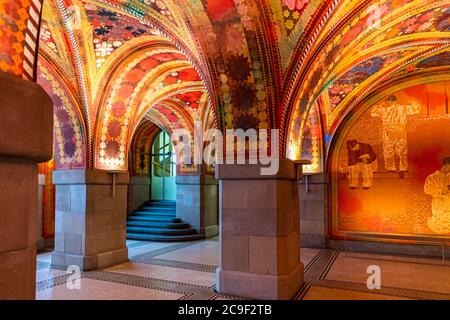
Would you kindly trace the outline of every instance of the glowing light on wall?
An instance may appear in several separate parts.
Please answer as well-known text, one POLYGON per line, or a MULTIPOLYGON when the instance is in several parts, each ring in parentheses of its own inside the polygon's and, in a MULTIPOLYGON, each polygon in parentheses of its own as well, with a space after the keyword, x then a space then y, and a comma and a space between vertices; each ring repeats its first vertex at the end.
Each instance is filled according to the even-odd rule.
POLYGON ((386 241, 393 241, 390 235, 422 236, 450 236, 450 194, 447 189, 450 182, 450 152, 448 148, 450 141, 448 130, 450 119, 448 90, 450 82, 432 82, 434 83, 412 86, 395 92, 389 91, 373 104, 367 105, 347 121, 347 126, 336 141, 331 164, 332 194, 332 233, 334 237, 341 237, 347 232, 363 232, 374 233, 386 236, 386 241))
POLYGON ((319 108, 316 103, 307 113, 303 113, 302 119, 293 119, 295 125, 291 125, 289 134, 287 152, 287 158, 294 160, 310 160, 312 164, 304 166, 304 173, 317 173, 322 171, 322 132, 319 114, 319 108), (301 124, 299 129, 300 122, 301 124))

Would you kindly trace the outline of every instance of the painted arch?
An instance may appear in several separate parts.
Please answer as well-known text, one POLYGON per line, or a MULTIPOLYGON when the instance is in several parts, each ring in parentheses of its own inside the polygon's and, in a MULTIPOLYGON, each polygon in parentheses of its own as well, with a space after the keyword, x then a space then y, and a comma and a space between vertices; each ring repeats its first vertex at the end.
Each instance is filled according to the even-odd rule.
MULTIPOLYGON (((371 21, 374 14, 373 3, 367 2, 354 8, 340 7, 335 14, 345 16, 341 23, 331 24, 335 19, 330 19, 330 25, 326 24, 323 28, 324 33, 317 36, 316 42, 310 50, 310 62, 302 64, 293 79, 286 97, 281 128, 284 132, 283 152, 290 158, 298 158, 297 149, 301 149, 303 133, 303 129, 311 126, 308 122, 310 110, 320 107, 321 125, 323 133, 321 139, 324 152, 321 156, 322 162, 326 161, 330 143, 346 115, 352 112, 358 103, 391 79, 400 78, 426 68, 431 72, 438 68, 449 68, 445 56, 450 44, 450 32, 448 19, 450 7, 449 1, 435 1, 428 3, 420 1, 386 1, 377 7, 378 22, 371 21), (431 59, 435 63, 419 66, 423 59, 431 59)), ((320 172, 319 168, 310 172, 320 172)), ((313 158, 310 153, 306 158, 313 158)))

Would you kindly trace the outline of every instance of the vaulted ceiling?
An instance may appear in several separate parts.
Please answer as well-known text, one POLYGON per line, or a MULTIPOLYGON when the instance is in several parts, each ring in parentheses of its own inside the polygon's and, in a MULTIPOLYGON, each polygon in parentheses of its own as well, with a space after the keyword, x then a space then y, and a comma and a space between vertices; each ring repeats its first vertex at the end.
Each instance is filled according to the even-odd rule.
POLYGON ((281 128, 281 152, 291 158, 307 157, 313 160, 314 169, 319 170, 325 154, 340 125, 350 113, 375 92, 409 78, 418 83, 447 74, 450 63, 450 0, 336 0, 332 1, 299 0, 45 0, 41 28, 39 80, 62 106, 57 116, 60 130, 56 130, 58 145, 55 149, 67 167, 87 166, 126 169, 129 144, 137 127, 143 118, 151 119, 170 130, 178 128, 192 128, 194 120, 201 120, 219 128, 281 128))

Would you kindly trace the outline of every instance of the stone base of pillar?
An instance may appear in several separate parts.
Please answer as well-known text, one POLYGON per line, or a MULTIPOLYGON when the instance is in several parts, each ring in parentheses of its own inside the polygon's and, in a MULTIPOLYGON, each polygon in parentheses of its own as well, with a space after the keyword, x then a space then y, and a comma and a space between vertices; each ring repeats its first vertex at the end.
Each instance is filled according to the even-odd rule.
POLYGON ((129 177, 127 173, 111 173, 99 170, 56 170, 53 175, 53 182, 56 186, 55 251, 52 255, 52 264, 61 267, 66 267, 72 265, 77 265, 83 270, 91 270, 115 265, 128 260, 128 251, 126 243, 127 189, 128 189, 129 177))
POLYGON ((37 166, 30 164, 0 162, 0 211, 0 299, 35 299, 36 252, 38 199, 37 166))
POLYGON ((216 167, 216 175, 219 180, 219 205, 221 223, 220 246, 220 266, 217 273, 217 286, 220 293, 256 299, 292 299, 303 284, 303 265, 300 260, 300 223, 299 200, 297 173, 294 162, 287 160, 280 160, 280 167, 278 173, 272 176, 261 176, 261 165, 220 165, 216 167))
POLYGON ((0 104, 2 112, 0 130, 0 300, 9 299, 35 299, 36 275, 36 247, 38 224, 38 178, 37 163, 44 162, 50 160, 52 155, 53 119, 53 106, 50 98, 41 87, 34 83, 0 72, 0 104))
POLYGON ((33 245, 27 248, 8 252, 0 252, 0 300, 34 300, 36 292, 36 249, 33 245))
POLYGON ((208 226, 210 227, 201 228, 199 229, 199 233, 201 233, 205 235, 205 238, 209 238, 217 236, 219 233, 219 227, 218 225, 208 226))
POLYGON ((197 176, 177 176, 176 180, 177 186, 177 194, 176 205, 177 217, 188 223, 200 233, 205 235, 206 238, 212 237, 218 235, 219 228, 218 223, 217 191, 218 183, 216 179, 212 176, 207 175, 197 176))
POLYGON ((73 265, 79 266, 81 270, 91 270, 100 269, 112 266, 119 264, 128 260, 128 251, 127 247, 122 249, 116 250, 100 253, 93 255, 75 255, 54 251, 51 256, 52 261, 52 265, 59 266, 67 267, 73 265))
POLYGON ((216 274, 217 278, 216 282, 218 283, 217 290, 230 295, 248 297, 256 297, 262 300, 289 300, 297 294, 304 282, 304 268, 303 263, 299 263, 289 274, 278 276, 235 271, 225 271, 218 267, 216 274))

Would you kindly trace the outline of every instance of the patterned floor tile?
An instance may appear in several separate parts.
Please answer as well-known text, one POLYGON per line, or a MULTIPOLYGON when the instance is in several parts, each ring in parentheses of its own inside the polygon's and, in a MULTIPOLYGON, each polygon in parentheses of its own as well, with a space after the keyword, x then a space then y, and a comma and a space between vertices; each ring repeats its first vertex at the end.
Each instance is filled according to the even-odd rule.
POLYGON ((84 278, 81 281, 81 290, 69 290, 65 284, 61 284, 44 290, 38 291, 36 297, 39 300, 122 300, 170 300, 179 299, 187 295, 185 294, 159 290, 142 287, 132 286, 106 281, 84 278))
MULTIPOLYGON (((50 263, 50 252, 45 252, 38 255, 37 268, 37 299, 160 299, 231 300, 244 298, 219 294, 216 290, 215 281, 215 271, 218 264, 219 242, 214 239, 182 243, 153 243, 142 241, 128 241, 130 256, 130 262, 106 269, 82 273, 82 290, 69 290, 66 285, 69 276, 65 270, 52 269, 50 263)), ((426 299, 450 299, 450 267, 441 265, 437 260, 419 258, 355 253, 345 254, 337 250, 325 249, 301 248, 301 258, 305 268, 305 282, 294 299, 316 300, 335 299, 343 300, 426 299), (378 290, 368 290, 366 283, 368 277, 367 270, 368 265, 379 265, 382 271, 382 288, 378 290)))
POLYGON ((107 272, 112 272, 156 278, 164 280, 176 281, 181 283, 192 284, 209 287, 215 285, 215 274, 213 273, 199 271, 193 270, 176 268, 165 266, 134 263, 135 262, 130 262, 111 268, 103 270, 107 272))

